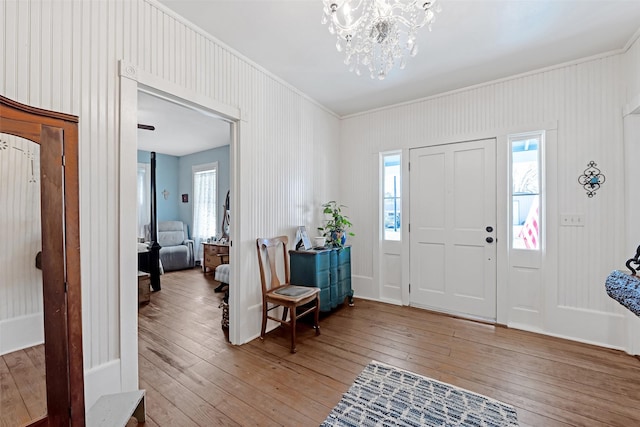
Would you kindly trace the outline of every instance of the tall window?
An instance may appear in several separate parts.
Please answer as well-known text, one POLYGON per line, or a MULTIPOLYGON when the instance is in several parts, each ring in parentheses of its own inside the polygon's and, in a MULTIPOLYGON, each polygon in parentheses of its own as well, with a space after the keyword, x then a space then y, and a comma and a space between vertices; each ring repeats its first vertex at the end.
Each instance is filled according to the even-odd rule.
POLYGON ((196 249, 196 259, 202 259, 202 247, 201 243, 212 237, 216 236, 217 230, 217 163, 206 164, 193 166, 193 226, 192 237, 194 241, 196 249))
POLYGON ((541 204, 541 183, 540 179, 541 161, 541 149, 544 139, 544 132, 530 133, 510 136, 511 157, 512 205, 511 215, 512 231, 512 245, 513 249, 537 250, 541 249, 541 204))
POLYGON ((382 196, 383 201, 382 205, 383 225, 383 236, 384 240, 394 240, 399 241, 401 238, 401 154, 397 152, 382 155, 382 196))
POLYGON ((138 215, 137 226, 137 234, 139 238, 145 238, 145 225, 150 224, 150 164, 146 163, 138 163, 137 170, 137 211, 138 215))

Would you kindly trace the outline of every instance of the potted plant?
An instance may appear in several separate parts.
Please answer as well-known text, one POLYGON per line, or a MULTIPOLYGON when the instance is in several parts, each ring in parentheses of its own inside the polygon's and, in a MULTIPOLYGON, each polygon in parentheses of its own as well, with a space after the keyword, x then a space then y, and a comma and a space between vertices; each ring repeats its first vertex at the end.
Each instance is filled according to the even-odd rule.
POLYGON ((330 247, 342 247, 345 243, 347 234, 351 236, 355 236, 355 234, 347 231, 352 225, 347 216, 342 214, 342 208, 346 207, 334 201, 330 201, 322 205, 324 214, 329 215, 329 219, 326 220, 324 227, 318 227, 318 231, 326 238, 326 244, 330 247))

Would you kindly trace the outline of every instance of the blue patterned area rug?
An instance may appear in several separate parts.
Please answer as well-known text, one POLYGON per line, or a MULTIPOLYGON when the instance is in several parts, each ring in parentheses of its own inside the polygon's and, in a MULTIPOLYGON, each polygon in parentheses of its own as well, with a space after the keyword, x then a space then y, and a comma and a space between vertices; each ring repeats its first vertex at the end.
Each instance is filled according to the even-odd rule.
POLYGON ((378 362, 372 361, 356 379, 354 383, 326 419, 320 426, 347 426, 351 427, 372 426, 459 426, 489 427, 518 426, 516 408, 496 400, 395 367, 378 362))

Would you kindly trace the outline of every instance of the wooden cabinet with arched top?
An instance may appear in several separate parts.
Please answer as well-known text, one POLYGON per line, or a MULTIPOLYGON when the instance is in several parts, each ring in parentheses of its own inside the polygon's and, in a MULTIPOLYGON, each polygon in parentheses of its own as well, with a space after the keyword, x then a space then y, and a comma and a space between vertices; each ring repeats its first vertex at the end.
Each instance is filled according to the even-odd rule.
MULTIPOLYGON (((14 234, 20 236, 19 226, 31 227, 39 221, 41 234, 32 231, 31 235, 42 240, 29 243, 29 256, 33 255, 33 263, 23 263, 18 267, 11 267, 13 272, 2 272, 4 285, 9 288, 12 277, 18 277, 17 268, 30 271, 35 268, 36 246, 40 249, 38 278, 41 276, 41 300, 33 305, 39 309, 43 320, 45 380, 46 405, 42 405, 42 413, 34 413, 25 424, 41 426, 85 426, 81 301, 78 179, 78 117, 30 107, 0 96, 0 140, 3 148, 0 156, 15 156, 10 159, 0 159, 5 171, 26 161, 25 176, 17 175, 13 179, 0 181, 0 186, 25 185, 22 180, 30 184, 29 191, 39 195, 40 215, 35 214, 33 221, 25 222, 22 214, 12 215, 22 221, 11 226, 14 234)), ((5 193, 18 200, 24 199, 22 190, 6 189, 5 193)), ((7 293, 15 296, 25 292, 19 286, 26 286, 23 280, 7 293)), ((12 203, 6 209, 18 209, 12 203)), ((24 306, 30 303, 20 303, 15 306, 24 306)), ((16 246, 16 253, 22 249, 16 246)), ((1 412, 9 412, 8 407, 1 412)))

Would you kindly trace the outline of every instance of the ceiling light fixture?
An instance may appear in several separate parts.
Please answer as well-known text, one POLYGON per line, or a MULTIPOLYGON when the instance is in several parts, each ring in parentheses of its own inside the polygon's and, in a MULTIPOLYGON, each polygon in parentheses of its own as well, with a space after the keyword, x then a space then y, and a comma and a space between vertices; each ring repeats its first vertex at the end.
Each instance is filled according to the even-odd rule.
POLYGON ((400 69, 405 69, 407 54, 413 57, 417 54, 416 36, 419 29, 426 25, 431 31, 431 25, 435 20, 435 14, 441 11, 437 0, 428 1, 424 0, 323 0, 324 5, 322 23, 327 24, 329 32, 337 36, 336 48, 340 52, 345 52, 345 64, 359 76, 363 68, 367 68, 372 78, 384 79, 398 60, 400 69))

